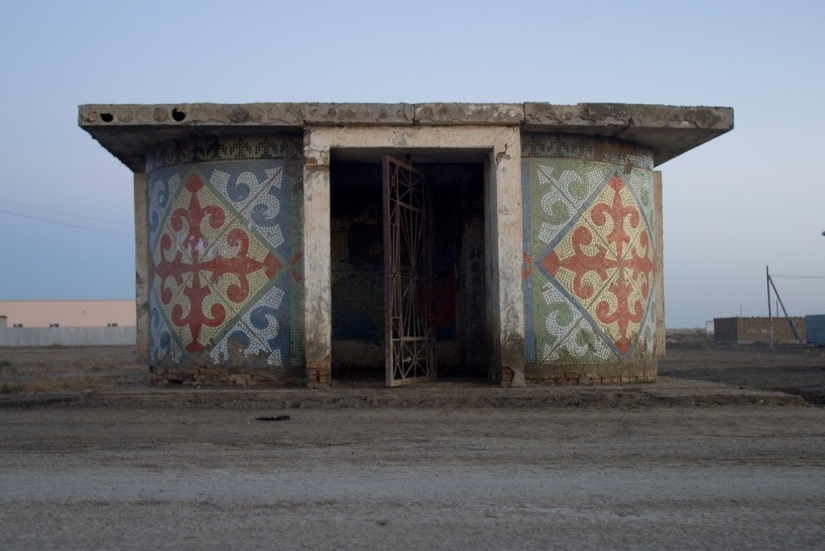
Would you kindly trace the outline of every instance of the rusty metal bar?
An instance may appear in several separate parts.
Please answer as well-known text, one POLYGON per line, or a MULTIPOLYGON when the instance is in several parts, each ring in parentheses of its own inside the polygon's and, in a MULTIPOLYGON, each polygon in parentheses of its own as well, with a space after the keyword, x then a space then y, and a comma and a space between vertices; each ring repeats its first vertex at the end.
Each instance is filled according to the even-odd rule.
POLYGON ((393 386, 435 378, 434 339, 432 308, 432 270, 431 265, 432 229, 428 191, 425 186, 423 173, 410 165, 384 155, 382 162, 384 184, 385 301, 385 353, 387 386, 393 386))

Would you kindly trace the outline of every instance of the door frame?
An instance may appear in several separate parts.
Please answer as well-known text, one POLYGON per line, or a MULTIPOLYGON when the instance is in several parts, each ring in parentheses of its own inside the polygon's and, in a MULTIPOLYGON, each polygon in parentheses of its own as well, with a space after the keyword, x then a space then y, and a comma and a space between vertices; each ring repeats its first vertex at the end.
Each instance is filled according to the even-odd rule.
POLYGON ((330 172, 330 153, 334 149, 371 150, 400 155, 414 150, 441 151, 482 150, 486 152, 484 192, 485 202, 485 244, 488 339, 491 344, 492 378, 500 381, 503 369, 513 370, 516 380, 523 380, 524 358, 524 300, 521 283, 523 251, 521 149, 521 135, 519 126, 411 126, 374 125, 370 126, 313 126, 305 128, 303 197, 304 279, 304 346, 307 386, 327 386, 331 381, 331 339, 330 172))

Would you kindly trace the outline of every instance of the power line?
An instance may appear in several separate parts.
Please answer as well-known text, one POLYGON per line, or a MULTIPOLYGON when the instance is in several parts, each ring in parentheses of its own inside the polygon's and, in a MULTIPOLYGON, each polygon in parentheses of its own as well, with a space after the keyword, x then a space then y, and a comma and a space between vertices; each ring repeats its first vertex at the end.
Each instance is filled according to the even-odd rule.
POLYGON ((123 232, 120 232, 86 226, 79 225, 56 221, 17 213, 0 209, 0 213, 2 213, 52 224, 57 225, 90 231, 97 233, 101 233, 131 237, 134 235, 123 232))
POLYGON ((792 275, 783 275, 769 274, 773 278, 796 279, 825 279, 825 276, 814 276, 792 275))
POLYGON ((68 212, 50 209, 38 206, 4 199, 0 199, 0 202, 2 202, 39 210, 52 213, 81 218, 107 223, 125 225, 131 225, 131 222, 116 221, 97 218, 68 212))

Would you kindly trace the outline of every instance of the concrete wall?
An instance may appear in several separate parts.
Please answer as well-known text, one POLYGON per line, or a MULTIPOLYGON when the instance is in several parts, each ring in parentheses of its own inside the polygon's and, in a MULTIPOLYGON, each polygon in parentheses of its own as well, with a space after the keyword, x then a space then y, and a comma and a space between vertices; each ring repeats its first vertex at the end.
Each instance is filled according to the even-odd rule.
POLYGON ((118 326, 116 327, 29 327, 0 329, 0 347, 9 347, 32 346, 40 347, 47 346, 101 346, 136 345, 136 326, 118 326))
POLYGON ((169 143, 152 152, 147 159, 149 278, 149 360, 156 383, 212 381, 298 383, 303 378, 302 249, 301 217, 302 171, 300 137, 271 135, 264 137, 201 138, 169 143))
POLYGON ((652 380, 656 378, 656 345, 662 325, 657 322, 661 297, 661 257, 656 254, 657 241, 661 238, 660 205, 654 185, 653 160, 650 151, 615 140, 595 137, 526 133, 522 140, 522 170, 524 217, 524 265, 522 270, 526 328, 526 377, 561 382, 618 382, 652 380))
POLYGON ((136 325, 136 360, 142 362, 148 362, 149 356, 149 260, 148 235, 148 210, 147 201, 148 197, 147 178, 144 172, 134 174, 133 184, 134 198, 135 240, 135 287, 136 325))
POLYGON ((136 322, 135 302, 131 300, 87 300, 75 301, 42 300, 38 301, 0 301, 0 316, 6 316, 6 326, 10 328, 21 323, 25 327, 48 327, 55 324, 61 327, 105 327, 112 324, 120 326, 135 326, 136 322))
POLYGON ((655 278, 656 338, 655 348, 657 356, 664 356, 666 352, 665 294, 664 289, 664 254, 663 231, 663 184, 661 171, 653 171, 654 210, 653 223, 654 227, 655 259, 655 278))
MULTIPOLYGON (((770 342, 770 320, 766 317, 736 317, 732 318, 714 318, 714 340, 718 343, 736 343, 741 344, 764 343, 770 342)), ((774 343, 799 343, 794 335, 786 318, 773 318, 774 343)), ((791 317, 796 329, 803 342, 807 340, 806 317, 791 317)))

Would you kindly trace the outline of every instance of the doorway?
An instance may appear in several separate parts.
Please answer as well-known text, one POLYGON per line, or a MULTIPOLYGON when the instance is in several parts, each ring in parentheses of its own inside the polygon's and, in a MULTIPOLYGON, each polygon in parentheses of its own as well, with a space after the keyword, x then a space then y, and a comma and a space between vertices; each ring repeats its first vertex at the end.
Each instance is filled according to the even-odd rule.
MULTIPOLYGON (((431 206, 429 270, 423 283, 430 288, 431 308, 428 314, 433 326, 433 375, 441 379, 483 380, 489 376, 491 351, 488 335, 486 308, 485 247, 484 155, 476 151, 436 155, 426 152, 395 152, 394 156, 424 176, 431 206)), ((332 379, 336 384, 377 385, 390 384, 386 371, 388 348, 386 339, 388 280, 385 271, 385 249, 388 239, 384 214, 382 151, 333 150, 330 167, 331 311, 332 317, 332 379)), ((425 294, 419 290, 408 296, 414 309, 423 311, 425 294)), ((409 380, 432 379, 423 372, 409 380)))

